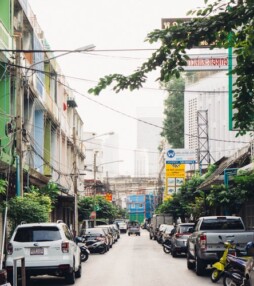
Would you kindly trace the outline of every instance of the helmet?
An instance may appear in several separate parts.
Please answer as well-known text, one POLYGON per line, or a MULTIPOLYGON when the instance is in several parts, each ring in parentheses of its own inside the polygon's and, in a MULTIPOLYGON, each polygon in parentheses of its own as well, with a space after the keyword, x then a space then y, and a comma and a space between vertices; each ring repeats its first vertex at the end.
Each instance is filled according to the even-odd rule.
POLYGON ((248 242, 246 245, 246 249, 245 247, 248 256, 254 256, 254 242, 250 241, 252 242, 248 242))

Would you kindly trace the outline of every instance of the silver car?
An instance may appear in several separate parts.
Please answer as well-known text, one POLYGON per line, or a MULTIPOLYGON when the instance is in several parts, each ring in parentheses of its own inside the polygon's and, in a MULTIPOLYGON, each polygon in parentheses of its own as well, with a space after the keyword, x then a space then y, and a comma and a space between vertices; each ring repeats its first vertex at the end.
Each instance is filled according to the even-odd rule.
POLYGON ((171 240, 172 244, 171 249, 171 255, 174 257, 182 253, 186 254, 187 252, 187 240, 194 226, 194 223, 181 223, 177 225, 174 233, 171 240))

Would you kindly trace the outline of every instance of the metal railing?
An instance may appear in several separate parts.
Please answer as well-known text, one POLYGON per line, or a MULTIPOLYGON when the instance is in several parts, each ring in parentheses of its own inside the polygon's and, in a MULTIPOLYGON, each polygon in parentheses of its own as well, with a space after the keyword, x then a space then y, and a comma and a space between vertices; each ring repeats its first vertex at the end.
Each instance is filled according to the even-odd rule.
POLYGON ((13 259, 13 286, 17 286, 18 285, 17 264, 18 260, 21 260, 21 274, 22 284, 20 285, 25 286, 26 286, 26 279, 25 262, 25 258, 22 256, 18 257, 17 257, 13 259))

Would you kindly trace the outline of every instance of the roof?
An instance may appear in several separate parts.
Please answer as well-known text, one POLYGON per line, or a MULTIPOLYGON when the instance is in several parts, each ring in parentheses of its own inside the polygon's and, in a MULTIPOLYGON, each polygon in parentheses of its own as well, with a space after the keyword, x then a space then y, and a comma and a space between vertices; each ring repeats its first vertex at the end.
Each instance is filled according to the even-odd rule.
POLYGON ((228 168, 237 167, 242 167, 247 158, 249 158, 250 154, 249 155, 250 150, 250 146, 246 144, 246 146, 236 152, 231 156, 227 158, 222 158, 225 159, 221 161, 214 173, 211 174, 198 188, 198 189, 203 190, 209 190, 213 184, 222 184, 224 181, 224 170, 228 168))

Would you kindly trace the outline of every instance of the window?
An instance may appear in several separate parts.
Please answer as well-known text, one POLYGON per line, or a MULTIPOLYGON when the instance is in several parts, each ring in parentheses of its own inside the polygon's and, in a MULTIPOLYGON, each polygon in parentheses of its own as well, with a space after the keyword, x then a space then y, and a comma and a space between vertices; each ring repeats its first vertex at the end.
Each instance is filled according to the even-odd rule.
POLYGON ((233 219, 218 219, 214 218, 216 219, 203 220, 200 230, 244 230, 244 227, 240 219, 239 218, 233 219))
POLYGON ((15 236, 14 241, 21 242, 29 242, 48 241, 53 241, 60 240, 61 236, 58 228, 56 227, 31 227, 27 228, 26 227, 22 228, 19 228, 15 236))

